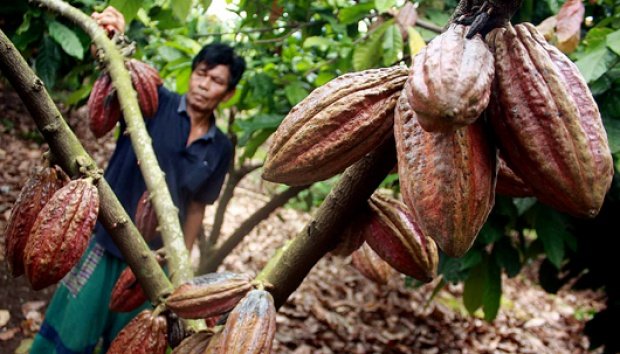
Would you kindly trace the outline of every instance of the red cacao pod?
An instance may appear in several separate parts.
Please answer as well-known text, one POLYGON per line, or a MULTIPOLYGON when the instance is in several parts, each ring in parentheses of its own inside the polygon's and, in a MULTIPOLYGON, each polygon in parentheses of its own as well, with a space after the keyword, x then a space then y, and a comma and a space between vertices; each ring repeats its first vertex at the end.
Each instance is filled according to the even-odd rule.
POLYGON ((138 354, 165 354, 167 346, 167 328, 166 319, 162 316, 156 315, 150 310, 144 310, 125 326, 112 342, 106 354, 123 354, 127 353, 138 354))
POLYGON ((393 268, 402 273, 415 278, 423 282, 429 282, 435 277, 438 264, 438 251, 435 242, 430 238, 424 235, 405 204, 395 199, 374 193, 369 202, 372 212, 364 233, 366 243, 383 259, 393 268))
MULTIPOLYGON (((117 312, 130 312, 142 305, 144 302, 148 300, 144 292, 135 275, 129 266, 127 266, 120 275, 116 282, 112 292, 109 305, 109 310, 117 312)), ((156 253, 155 256, 161 266, 164 263, 165 259, 156 253)))
POLYGON ((156 69, 145 63, 135 59, 129 59, 125 64, 130 73, 133 86, 137 93, 139 105, 142 113, 145 118, 149 118, 155 115, 158 107, 158 96, 157 87, 163 83, 156 69))
POLYGON ((272 342, 275 335, 276 327, 276 312, 274 302, 270 293, 264 290, 252 290, 240 301, 230 313, 223 331, 219 340, 220 347, 218 351, 219 354, 232 353, 263 354, 268 354, 271 352, 272 342))
POLYGON ((471 39, 466 38, 468 27, 457 24, 451 24, 447 31, 436 37, 419 53, 414 57, 410 73, 407 96, 421 126, 425 130, 431 132, 455 130, 476 121, 486 108, 488 104, 494 75, 494 61, 492 53, 480 35, 476 35, 471 39))
POLYGON ((490 119, 503 156, 516 173, 530 186, 539 200, 561 211, 580 217, 593 217, 599 212, 611 183, 613 174, 613 162, 607 139, 598 108, 585 81, 574 63, 556 48, 548 44, 530 23, 492 30, 486 38, 495 52, 496 66, 496 88, 491 108, 490 119))
POLYGON ((148 189, 142 195, 137 205, 134 218, 136 226, 140 233, 147 242, 155 239, 158 235, 157 229, 158 225, 158 222, 154 207, 150 199, 148 189))
POLYGON ((220 315, 232 309, 246 293, 252 289, 252 279, 248 276, 244 274, 237 274, 229 272, 223 272, 219 273, 211 273, 196 278, 189 282, 178 287, 166 300, 166 306, 180 317, 188 319, 194 319, 207 318, 220 315))
POLYGON ((99 138, 103 136, 114 128, 122 115, 119 101, 110 76, 107 72, 103 72, 99 77, 94 84, 87 104, 89 116, 89 126, 95 137, 99 138))
POLYGON ((24 260, 25 272, 34 290, 42 289, 59 281, 78 261, 86 248, 97 218, 99 203, 98 191, 90 179, 80 179, 72 181, 57 191, 39 213, 31 230, 28 242, 24 251, 24 260))
POLYGON ((422 129, 404 94, 398 100, 395 116, 395 137, 397 148, 400 182, 403 198, 423 234, 435 240, 440 249, 452 257, 459 257, 465 254, 472 244, 487 218, 494 203, 494 195, 496 179, 496 149, 489 143, 482 120, 455 131, 442 133, 428 133, 422 129))
POLYGON ((184 339, 172 352, 172 354, 204 354, 214 334, 210 329, 205 331, 200 331, 184 339))
POLYGON ((274 136, 264 167, 263 178, 270 181, 294 185, 304 185, 329 178, 341 172, 373 149, 390 135, 393 123, 393 108, 400 90, 406 79, 407 69, 402 67, 376 69, 343 75, 318 88, 293 108, 280 125, 274 136))
POLYGON ((38 214, 53 195, 58 190, 69 180, 66 174, 58 167, 46 167, 44 168, 39 168, 31 175, 21 191, 14 205, 10 215, 5 235, 6 244, 5 249, 9 270, 14 277, 24 274, 24 250, 28 242, 30 232, 38 214))
POLYGON ((364 242, 361 247, 356 250, 351 254, 352 258, 352 265, 366 278, 378 284, 384 285, 388 283, 389 279, 394 272, 393 268, 376 253, 368 244, 364 242))

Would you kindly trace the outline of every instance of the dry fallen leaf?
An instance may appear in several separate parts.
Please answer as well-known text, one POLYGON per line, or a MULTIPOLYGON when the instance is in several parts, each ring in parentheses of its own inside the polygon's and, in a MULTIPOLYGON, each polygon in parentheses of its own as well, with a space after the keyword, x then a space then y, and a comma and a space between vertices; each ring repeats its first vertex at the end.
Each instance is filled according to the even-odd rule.
POLYGON ((579 42, 580 36, 581 25, 584 19, 585 8, 581 0, 568 0, 562 7, 557 15, 556 34, 558 48, 564 52, 569 53, 573 51, 577 48, 579 42))
POLYGON ((9 311, 4 309, 0 309, 0 327, 4 327, 9 321, 11 317, 10 313, 9 311))

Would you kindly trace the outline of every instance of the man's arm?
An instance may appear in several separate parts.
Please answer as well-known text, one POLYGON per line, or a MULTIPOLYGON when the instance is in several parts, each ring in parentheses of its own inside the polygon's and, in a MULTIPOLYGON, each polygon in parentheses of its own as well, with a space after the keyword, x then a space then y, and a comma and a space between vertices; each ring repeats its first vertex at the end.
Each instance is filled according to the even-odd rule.
POLYGON ((191 249, 194 243, 202 229, 202 222, 204 218, 206 204, 192 201, 188 207, 187 214, 183 229, 185 242, 187 249, 191 251, 191 249))

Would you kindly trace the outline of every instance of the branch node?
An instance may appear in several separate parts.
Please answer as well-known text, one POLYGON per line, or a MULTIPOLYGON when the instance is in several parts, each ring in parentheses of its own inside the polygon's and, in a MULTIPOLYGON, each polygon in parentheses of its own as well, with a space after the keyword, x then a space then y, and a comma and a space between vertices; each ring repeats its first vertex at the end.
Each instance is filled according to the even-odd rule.
POLYGON ((52 134, 58 132, 60 129, 60 121, 56 119, 52 122, 46 125, 41 129, 44 134, 52 134))
POLYGON ((38 92, 44 89, 44 84, 40 78, 36 77, 32 85, 32 90, 36 92, 38 92))

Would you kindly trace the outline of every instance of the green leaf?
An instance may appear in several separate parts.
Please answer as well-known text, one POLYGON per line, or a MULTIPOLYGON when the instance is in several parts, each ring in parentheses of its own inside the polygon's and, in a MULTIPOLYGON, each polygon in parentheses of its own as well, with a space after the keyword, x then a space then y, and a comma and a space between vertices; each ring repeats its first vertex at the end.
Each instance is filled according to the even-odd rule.
POLYGON ((612 50, 612 51, 618 55, 620 55, 620 30, 618 30, 606 36, 607 40, 606 38, 607 47, 612 50))
POLYGON ((187 17, 191 9, 192 1, 193 0, 174 0, 169 2, 172 9, 173 13, 179 20, 184 21, 187 17))
POLYGON ((600 45, 578 60, 576 64, 587 82, 590 83, 595 81, 607 71, 615 59, 615 55, 610 51, 604 45, 600 45))
POLYGON ((257 130, 262 129, 274 129, 278 127, 282 121, 284 117, 282 115, 274 114, 259 114, 251 119, 239 120, 235 122, 239 129, 245 133, 252 133, 257 130))
POLYGON ((567 233, 565 222, 560 214, 547 207, 541 207, 537 209, 537 213, 535 221, 535 228, 539 239, 542 241, 545 252, 550 261, 559 269, 564 258, 565 253, 564 240, 564 234, 567 233))
POLYGON ((513 202, 515 206, 517 209, 518 215, 520 216, 522 215, 534 205, 536 204, 537 200, 536 198, 531 197, 527 197, 525 198, 513 198, 513 202))
POLYGON ((487 270, 487 280, 483 298, 483 308, 485 320, 491 322, 496 318, 500 305, 502 290, 501 269, 493 262, 489 262, 487 270))
POLYGON ((306 39, 303 43, 303 48, 307 48, 316 47, 323 51, 328 49, 332 43, 333 42, 329 39, 324 37, 318 36, 313 36, 306 38, 306 39))
POLYGON ((486 256, 482 262, 472 269, 464 284, 463 299, 464 306, 470 314, 473 314, 476 310, 482 306, 488 274, 486 269, 488 262, 486 256))
POLYGON ((48 90, 54 86, 57 73, 60 67, 61 55, 60 47, 48 36, 45 36, 41 47, 35 61, 35 69, 37 74, 45 84, 48 90))
POLYGON ((360 4, 340 9, 338 15, 339 21, 343 24, 350 24, 355 23, 359 21, 367 15, 368 15, 370 11, 374 9, 374 2, 367 2, 369 3, 360 4))
POLYGON ((614 119, 605 119, 603 122, 606 130, 610 148, 612 153, 616 153, 620 152, 620 120, 614 119))
POLYGON ((356 47, 353 56, 353 66, 356 71, 364 70, 375 67, 379 62, 381 57, 381 53, 383 36, 388 27, 392 25, 393 20, 390 20, 377 27, 370 35, 367 41, 361 44, 356 47))
POLYGON ((321 86, 330 81, 336 77, 334 73, 325 71, 326 72, 323 72, 319 73, 315 80, 314 85, 317 87, 321 86))
POLYGON ((403 48, 403 39, 400 31, 397 25, 395 24, 389 27, 388 27, 384 35, 384 40, 382 45, 384 54, 383 57, 383 64, 386 66, 392 65, 398 60, 401 55, 403 48))
POLYGON ((212 2, 212 0, 200 0, 201 5, 202 5, 204 10, 207 11, 210 6, 212 2))
POLYGON ((375 7, 379 13, 383 13, 388 11, 388 10, 396 5, 396 1, 394 0, 375 0, 375 7))
POLYGON ((111 0, 110 5, 115 7, 118 11, 122 13, 125 18, 126 24, 129 24, 135 17, 139 9, 141 8, 143 1, 139 0, 111 0))
POLYGON ((477 265, 482 261, 483 257, 483 256, 482 252, 478 249, 472 248, 460 259, 461 261, 460 266, 460 270, 463 271, 470 269, 477 265))
POLYGON ((417 30, 412 27, 407 27, 408 37, 408 42, 409 46, 410 54, 412 58, 423 49, 426 45, 425 41, 421 34, 417 30))
POLYGON ((56 21, 51 21, 48 25, 49 34, 62 48, 66 53, 82 61, 84 52, 84 48, 76 34, 70 29, 61 23, 56 21))
POLYGON ((492 219, 488 219, 486 223, 483 226, 479 234, 478 238, 482 243, 486 244, 490 244, 495 242, 503 237, 504 233, 504 226, 497 222, 492 219))
POLYGON ((289 103, 293 106, 303 100, 308 94, 308 92, 300 81, 295 81, 285 87, 285 94, 289 103))
POLYGON ((602 44, 604 44, 607 40, 607 36, 614 31, 609 28, 592 28, 586 35, 583 41, 586 46, 590 50, 597 47, 602 44))
POLYGON ((250 138, 245 147, 242 157, 242 159, 249 158, 253 157, 257 150, 271 135, 275 130, 262 131, 250 138))
POLYGON ((521 268, 521 263, 518 250, 513 247, 508 238, 504 238, 495 245, 493 249, 494 256, 497 263, 499 265, 505 269, 507 274, 511 278, 515 276, 520 272, 521 268))
POLYGON ((86 84, 88 85, 83 85, 79 88, 71 93, 66 99, 64 103, 71 106, 71 105, 75 105, 88 97, 90 93, 92 88, 92 84, 86 84))

